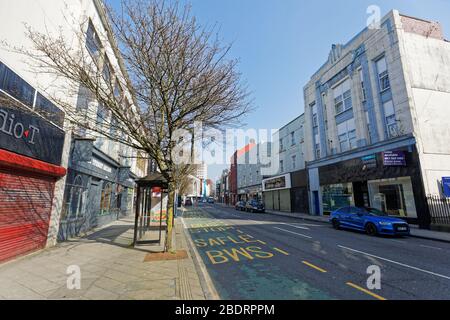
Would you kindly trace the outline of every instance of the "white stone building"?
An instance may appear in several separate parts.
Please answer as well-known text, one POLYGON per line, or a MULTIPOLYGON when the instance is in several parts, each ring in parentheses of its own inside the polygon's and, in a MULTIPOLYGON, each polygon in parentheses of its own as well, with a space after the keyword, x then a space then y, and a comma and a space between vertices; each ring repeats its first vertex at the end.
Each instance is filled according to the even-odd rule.
POLYGON ((439 23, 424 20, 403 15, 394 10, 382 18, 380 29, 365 29, 344 45, 333 45, 328 60, 312 77, 304 88, 305 106, 305 152, 309 176, 310 206, 313 214, 323 214, 345 205, 372 206, 405 218, 411 222, 426 226, 430 220, 425 195, 441 193, 442 178, 450 176, 450 145, 449 141, 450 119, 446 114, 450 107, 450 42, 444 39, 443 31, 439 23))

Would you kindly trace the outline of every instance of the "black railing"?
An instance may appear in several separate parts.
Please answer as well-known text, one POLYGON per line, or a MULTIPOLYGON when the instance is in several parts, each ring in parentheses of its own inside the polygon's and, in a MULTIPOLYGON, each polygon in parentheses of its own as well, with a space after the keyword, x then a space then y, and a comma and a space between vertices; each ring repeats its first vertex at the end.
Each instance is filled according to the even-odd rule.
POLYGON ((440 196, 436 195, 428 195, 427 199, 430 212, 432 225, 433 224, 446 225, 450 225, 450 198, 444 198, 440 196))

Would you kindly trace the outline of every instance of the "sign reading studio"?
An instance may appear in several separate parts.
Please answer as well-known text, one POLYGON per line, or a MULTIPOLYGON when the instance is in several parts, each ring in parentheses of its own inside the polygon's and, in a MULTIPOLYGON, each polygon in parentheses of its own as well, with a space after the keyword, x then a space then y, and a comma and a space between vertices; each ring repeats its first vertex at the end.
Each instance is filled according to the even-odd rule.
POLYGON ((56 127, 47 121, 31 113, 21 110, 0 105, 0 148, 39 160, 57 165, 61 165, 61 160, 65 134, 64 131, 56 127))

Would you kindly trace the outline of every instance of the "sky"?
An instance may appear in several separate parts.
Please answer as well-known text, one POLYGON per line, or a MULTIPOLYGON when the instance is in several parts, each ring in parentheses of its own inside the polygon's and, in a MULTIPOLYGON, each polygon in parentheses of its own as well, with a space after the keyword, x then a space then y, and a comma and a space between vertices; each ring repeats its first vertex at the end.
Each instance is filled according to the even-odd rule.
MULTIPOLYGON (((368 17, 367 8, 372 5, 379 6, 383 16, 392 9, 398 9, 400 13, 443 23, 445 38, 450 39, 450 0, 290 0, 178 0, 182 3, 191 3, 192 11, 202 25, 217 25, 219 38, 225 43, 233 43, 229 57, 239 59, 239 68, 244 81, 248 84, 256 110, 244 119, 247 128, 264 129, 278 129, 303 113, 303 87, 310 78, 327 59, 332 44, 339 43, 344 44, 365 28, 368 17)), ((216 180, 225 166, 209 166, 208 171, 209 178, 216 180)), ((110 3, 118 3, 120 0, 109 0, 110 3)))

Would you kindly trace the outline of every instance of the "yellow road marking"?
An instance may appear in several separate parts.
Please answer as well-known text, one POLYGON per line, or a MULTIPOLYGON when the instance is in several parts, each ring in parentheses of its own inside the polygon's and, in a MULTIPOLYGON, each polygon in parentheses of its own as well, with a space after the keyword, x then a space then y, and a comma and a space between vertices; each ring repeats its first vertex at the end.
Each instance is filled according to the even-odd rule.
POLYGON ((310 263, 306 261, 302 261, 302 263, 310 267, 319 271, 323 273, 327 273, 327 271, 310 263))
POLYGON ((347 282, 346 284, 351 287, 352 287, 369 295, 379 300, 387 300, 387 299, 376 294, 372 292, 357 285, 350 282, 347 282))
POLYGON ((244 232, 238 229, 237 232, 241 233, 242 235, 244 232))
POLYGON ((290 254, 285 251, 278 248, 272 248, 275 250, 285 255, 289 255, 290 254))

